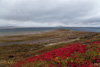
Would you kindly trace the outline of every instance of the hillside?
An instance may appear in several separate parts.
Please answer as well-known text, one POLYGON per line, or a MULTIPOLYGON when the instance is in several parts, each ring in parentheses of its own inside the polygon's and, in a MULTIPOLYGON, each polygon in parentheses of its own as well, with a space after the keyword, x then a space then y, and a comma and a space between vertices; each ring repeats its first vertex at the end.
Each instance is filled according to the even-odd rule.
POLYGON ((25 59, 33 56, 37 56, 53 50, 64 46, 68 44, 77 43, 75 42, 82 44, 88 44, 88 43, 100 40, 100 35, 99 33, 91 32, 83 32, 73 31, 62 29, 58 29, 60 30, 56 30, 42 33, 32 34, 24 35, 8 36, 1 36, 0 39, 0 46, 1 44, 0 49, 0 67, 8 67, 14 64, 19 61, 21 61, 25 59))

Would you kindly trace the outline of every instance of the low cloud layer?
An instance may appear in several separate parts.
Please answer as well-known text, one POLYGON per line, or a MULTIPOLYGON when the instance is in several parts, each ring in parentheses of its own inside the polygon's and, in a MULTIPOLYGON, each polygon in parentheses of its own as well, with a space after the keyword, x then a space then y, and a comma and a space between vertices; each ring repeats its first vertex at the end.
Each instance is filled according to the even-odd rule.
POLYGON ((7 26, 13 26, 30 27, 48 27, 63 26, 72 27, 70 26, 79 27, 91 27, 89 26, 95 27, 99 27, 100 25, 100 4, 99 6, 100 0, 8 0, 10 1, 6 0, 0 0, 0 27, 7 26))

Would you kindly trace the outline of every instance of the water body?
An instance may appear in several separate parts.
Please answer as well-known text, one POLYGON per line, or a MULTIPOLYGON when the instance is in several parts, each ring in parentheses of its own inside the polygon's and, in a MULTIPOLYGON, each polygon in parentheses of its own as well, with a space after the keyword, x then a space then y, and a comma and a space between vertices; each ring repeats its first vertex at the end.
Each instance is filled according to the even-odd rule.
POLYGON ((74 31, 82 31, 95 32, 100 32, 100 27, 40 27, 36 28, 32 27, 30 28, 19 28, 5 29, 0 29, 0 36, 11 35, 17 35, 30 34, 36 33, 49 31, 59 29, 68 29, 74 31))

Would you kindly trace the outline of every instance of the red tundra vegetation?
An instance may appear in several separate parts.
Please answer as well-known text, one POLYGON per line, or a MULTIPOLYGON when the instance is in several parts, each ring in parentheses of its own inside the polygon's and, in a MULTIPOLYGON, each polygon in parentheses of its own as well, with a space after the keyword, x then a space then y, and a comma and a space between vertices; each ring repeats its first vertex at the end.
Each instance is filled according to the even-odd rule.
POLYGON ((95 41, 97 42, 93 42, 87 45, 80 44, 78 43, 70 44, 60 48, 55 49, 49 52, 36 56, 34 56, 30 58, 28 58, 22 61, 18 62, 10 67, 100 67, 100 41, 95 41))

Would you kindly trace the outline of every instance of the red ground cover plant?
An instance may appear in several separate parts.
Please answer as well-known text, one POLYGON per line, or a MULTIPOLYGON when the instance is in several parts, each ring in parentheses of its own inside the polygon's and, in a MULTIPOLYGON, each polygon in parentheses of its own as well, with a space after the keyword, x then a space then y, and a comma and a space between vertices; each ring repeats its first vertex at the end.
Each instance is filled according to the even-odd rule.
POLYGON ((93 42, 87 45, 77 44, 79 43, 70 44, 60 48, 52 50, 53 51, 48 52, 38 56, 34 56, 30 58, 28 58, 15 64, 12 66, 10 67, 100 67, 100 63, 99 65, 100 61, 100 41, 95 41, 97 42, 93 42))

